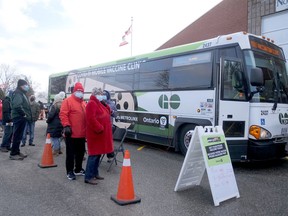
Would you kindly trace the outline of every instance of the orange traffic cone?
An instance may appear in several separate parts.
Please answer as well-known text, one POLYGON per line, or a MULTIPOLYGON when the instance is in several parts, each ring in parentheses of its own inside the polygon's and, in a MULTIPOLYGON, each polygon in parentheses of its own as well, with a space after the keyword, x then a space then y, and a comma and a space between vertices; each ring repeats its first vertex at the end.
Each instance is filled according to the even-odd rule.
POLYGON ((46 144, 45 144, 43 153, 41 163, 37 165, 41 168, 44 168, 55 167, 58 165, 54 164, 54 163, 52 151, 51 141, 50 139, 50 135, 48 132, 46 139, 46 144))
POLYGON ((141 199, 135 196, 134 191, 133 181, 132 176, 132 170, 130 160, 130 154, 128 150, 125 150, 124 158, 123 163, 120 179, 118 187, 118 191, 117 195, 112 195, 111 198, 114 201, 118 204, 121 205, 126 205, 141 202, 141 199))

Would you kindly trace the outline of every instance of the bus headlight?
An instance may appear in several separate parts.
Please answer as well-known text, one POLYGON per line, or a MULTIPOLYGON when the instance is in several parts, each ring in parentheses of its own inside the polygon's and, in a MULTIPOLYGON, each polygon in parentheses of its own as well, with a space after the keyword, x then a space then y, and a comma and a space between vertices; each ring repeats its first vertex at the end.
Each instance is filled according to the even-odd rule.
POLYGON ((271 133, 267 130, 261 127, 254 125, 252 125, 249 130, 249 134, 256 138, 257 139, 270 139, 272 137, 271 133))

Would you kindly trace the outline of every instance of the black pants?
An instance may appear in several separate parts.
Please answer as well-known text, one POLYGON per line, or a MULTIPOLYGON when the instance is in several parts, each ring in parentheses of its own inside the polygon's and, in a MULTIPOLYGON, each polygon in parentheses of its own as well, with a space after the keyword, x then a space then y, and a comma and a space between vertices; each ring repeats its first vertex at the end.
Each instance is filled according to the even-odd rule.
POLYGON ((13 131, 12 146, 10 155, 12 156, 20 154, 20 143, 22 139, 24 130, 26 125, 26 119, 23 117, 18 117, 13 119, 13 131))
POLYGON ((66 167, 67 175, 69 172, 73 172, 74 168, 74 164, 75 166, 75 172, 80 172, 82 168, 83 156, 84 158, 85 150, 85 138, 75 138, 67 137, 65 138, 66 148, 66 167))

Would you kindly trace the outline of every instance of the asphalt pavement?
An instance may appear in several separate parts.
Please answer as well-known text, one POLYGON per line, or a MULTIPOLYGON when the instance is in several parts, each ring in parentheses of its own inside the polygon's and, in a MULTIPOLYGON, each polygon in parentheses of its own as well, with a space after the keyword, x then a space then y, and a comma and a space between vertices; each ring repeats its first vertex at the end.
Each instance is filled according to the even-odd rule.
MULTIPOLYGON (((65 146, 62 142, 63 154, 53 158, 58 167, 48 168, 42 168, 38 166, 41 160, 46 139, 45 135, 46 125, 45 121, 37 121, 35 132, 35 147, 31 146, 22 147, 21 151, 29 156, 22 161, 14 161, 9 159, 9 153, 0 153, 0 216, 7 216, 21 215, 26 216, 52 215, 59 216, 89 215, 104 216, 135 216, 139 215, 152 216, 168 216, 173 215, 190 216, 219 215, 223 216, 246 215, 271 215, 284 216, 288 215, 288 202, 287 198, 288 180, 288 160, 284 159, 273 163, 253 164, 233 164, 236 179, 240 194, 240 198, 233 198, 221 203, 215 208, 206 172, 200 185, 181 192, 174 192, 174 188, 184 160, 183 156, 172 151, 150 145, 129 140, 123 146, 130 151, 133 180, 135 194, 142 199, 140 203, 123 206, 118 205, 109 198, 117 193, 122 164, 113 165, 110 172, 106 172, 110 164, 105 157, 100 167, 100 174, 106 178, 102 181, 98 180, 98 185, 85 184, 83 175, 73 181, 67 180, 65 166, 65 146)), ((86 161, 83 161, 83 168, 86 168, 86 161)))

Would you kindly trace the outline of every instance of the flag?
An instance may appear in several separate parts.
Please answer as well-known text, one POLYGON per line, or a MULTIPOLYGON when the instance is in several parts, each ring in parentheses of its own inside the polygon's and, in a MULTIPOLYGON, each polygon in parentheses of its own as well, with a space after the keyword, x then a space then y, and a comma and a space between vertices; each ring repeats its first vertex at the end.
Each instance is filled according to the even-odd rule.
POLYGON ((119 45, 119 46, 123 46, 128 44, 128 42, 126 40, 126 36, 127 36, 132 33, 132 24, 125 32, 123 36, 122 37, 122 41, 119 45))
POLYGON ((128 44, 128 43, 125 38, 125 34, 123 37, 122 35, 122 41, 119 45, 119 46, 123 46, 128 44))
POLYGON ((131 34, 132 30, 131 27, 132 29, 132 25, 127 29, 129 30, 125 31, 125 36, 129 36, 127 35, 131 34))

